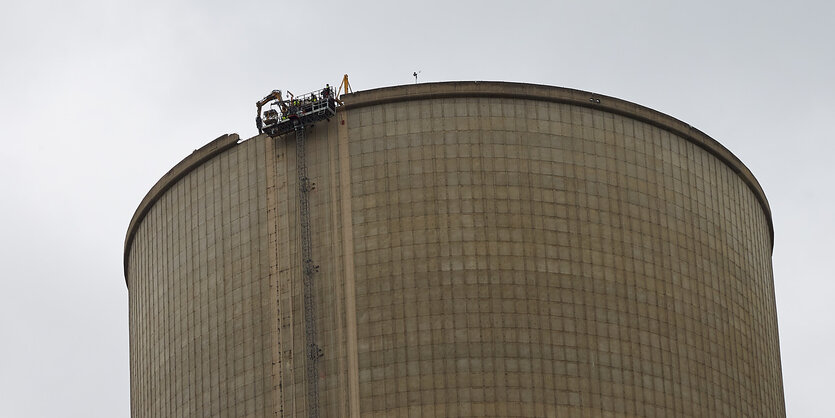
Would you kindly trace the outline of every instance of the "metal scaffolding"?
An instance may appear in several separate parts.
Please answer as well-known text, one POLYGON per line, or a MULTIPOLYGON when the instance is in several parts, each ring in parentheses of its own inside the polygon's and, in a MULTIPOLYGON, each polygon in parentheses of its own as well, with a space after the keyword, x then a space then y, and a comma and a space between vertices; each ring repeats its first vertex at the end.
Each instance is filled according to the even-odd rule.
POLYGON ((317 344, 316 301, 314 287, 316 274, 320 267, 313 262, 310 201, 311 182, 307 175, 306 144, 306 129, 315 123, 329 118, 335 115, 337 105, 341 103, 333 97, 333 90, 329 87, 299 96, 291 96, 286 100, 280 90, 275 90, 257 103, 257 113, 256 123, 260 133, 267 133, 272 139, 295 131, 296 161, 299 196, 299 224, 301 265, 303 276, 303 297, 306 375, 307 383, 307 417, 319 418, 319 361, 323 356, 322 348, 317 344), (269 109, 262 114, 262 107, 269 105, 269 109))
POLYGON ((303 271, 303 301, 306 345, 307 349, 306 363, 308 416, 314 418, 319 418, 318 380, 319 378, 318 363, 323 354, 317 343, 316 312, 314 293, 314 274, 318 272, 319 266, 314 264, 312 257, 312 238, 311 234, 309 201, 310 181, 307 175, 305 148, 305 126, 298 120, 295 124, 296 146, 296 158, 299 192, 299 213, 302 267, 303 271))

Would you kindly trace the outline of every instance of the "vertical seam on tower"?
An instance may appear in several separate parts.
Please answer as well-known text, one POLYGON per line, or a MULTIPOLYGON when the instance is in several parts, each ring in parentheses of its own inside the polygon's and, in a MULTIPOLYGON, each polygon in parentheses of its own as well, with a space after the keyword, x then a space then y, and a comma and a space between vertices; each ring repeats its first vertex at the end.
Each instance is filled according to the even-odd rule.
POLYGON ((271 292, 270 298, 272 330, 270 335, 272 347, 271 351, 272 359, 271 373, 272 391, 272 416, 283 416, 283 397, 281 381, 281 350, 280 331, 281 321, 279 300, 280 296, 278 254, 278 247, 277 243, 278 235, 277 229, 278 225, 276 213, 277 209, 276 184, 276 150, 275 143, 276 139, 267 137, 265 157, 266 161, 266 181, 268 240, 269 265, 269 280, 271 292))
POLYGON ((344 110, 339 119, 338 132, 340 175, 340 186, 343 232, 343 262, 345 282, 345 303, 347 336, 346 340, 348 363, 349 408, 351 417, 356 418, 360 417, 358 378, 358 349, 356 311, 356 303, 354 265, 354 248, 352 222, 350 157, 348 146, 347 124, 344 110))
MULTIPOLYGON (((341 320, 346 319, 344 301, 344 268, 341 275, 339 274, 340 268, 337 263, 338 257, 344 257, 344 251, 339 251, 342 242, 340 226, 339 199, 337 191, 338 184, 337 169, 340 162, 338 151, 338 137, 334 140, 333 133, 333 123, 327 125, 326 136, 328 149, 327 160, 329 175, 329 188, 330 194, 328 204, 328 211, 331 216, 331 225, 327 240, 330 244, 330 250, 332 263, 328 266, 333 280, 329 282, 332 287, 333 299, 335 306, 331 311, 330 319, 336 334, 336 338, 329 341, 336 351, 334 359, 338 366, 331 368, 338 370, 336 378, 338 379, 337 387, 348 388, 346 372, 346 358, 345 327, 341 320)), ((350 401, 344 389, 338 391, 339 400, 337 409, 341 417, 348 414, 346 407, 350 401)))

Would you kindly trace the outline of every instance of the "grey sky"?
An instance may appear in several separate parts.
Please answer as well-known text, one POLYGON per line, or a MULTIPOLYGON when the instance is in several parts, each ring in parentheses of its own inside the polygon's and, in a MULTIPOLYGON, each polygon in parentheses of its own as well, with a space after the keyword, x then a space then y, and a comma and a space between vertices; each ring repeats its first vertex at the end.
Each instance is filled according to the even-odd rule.
POLYGON ((515 1, 339 1, 301 2, 155 1, 4 1, 0 19, 0 119, 4 139, 0 162, 0 417, 127 417, 129 413, 127 294, 122 271, 122 246, 127 225, 141 198, 169 168, 201 145, 225 133, 254 136, 254 103, 275 87, 300 93, 338 81, 347 72, 356 90, 414 82, 412 71, 423 70, 418 81, 497 80, 546 84, 588 90, 639 103, 686 121, 723 143, 748 166, 763 186, 772 207, 776 236, 773 256, 787 409, 790 417, 835 416, 831 397, 835 341, 835 287, 831 264, 835 232, 832 164, 835 110, 835 3, 828 1, 765 2, 759 1, 515 1))

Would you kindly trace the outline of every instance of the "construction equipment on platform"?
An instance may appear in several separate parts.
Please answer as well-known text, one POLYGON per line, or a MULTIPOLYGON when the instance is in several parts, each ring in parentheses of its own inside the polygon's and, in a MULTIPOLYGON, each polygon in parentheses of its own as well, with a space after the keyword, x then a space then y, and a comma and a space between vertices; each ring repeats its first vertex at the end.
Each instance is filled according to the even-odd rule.
MULTIPOLYGON (((299 231, 301 246, 300 250, 303 287, 304 330, 306 351, 305 355, 307 390, 307 415, 311 418, 319 418, 319 360, 324 354, 322 348, 317 344, 316 301, 314 290, 314 280, 320 268, 314 263, 310 214, 309 194, 312 189, 310 180, 307 175, 305 148, 306 137, 305 133, 306 127, 335 115, 337 106, 342 104, 328 83, 325 88, 299 96, 294 95, 288 91, 285 99, 281 90, 274 90, 260 101, 256 102, 257 110, 256 125, 260 133, 265 133, 273 138, 295 131, 296 164, 299 199, 299 231), (269 108, 261 113, 266 104, 269 108)), ((338 91, 344 89, 346 94, 351 90, 346 74, 338 91)))
POLYGON ((288 98, 284 98, 281 90, 274 90, 268 95, 256 103, 257 108, 256 125, 260 133, 266 133, 273 137, 294 131, 297 124, 309 125, 324 119, 328 119, 334 115, 338 104, 329 85, 322 89, 299 96, 294 96, 288 92, 288 98), (268 109, 261 113, 265 105, 269 105, 268 109))

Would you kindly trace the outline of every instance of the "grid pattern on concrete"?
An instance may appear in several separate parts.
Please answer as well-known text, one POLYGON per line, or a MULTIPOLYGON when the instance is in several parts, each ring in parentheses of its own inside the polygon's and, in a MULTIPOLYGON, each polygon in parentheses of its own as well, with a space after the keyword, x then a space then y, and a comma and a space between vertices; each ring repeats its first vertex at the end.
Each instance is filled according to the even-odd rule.
POLYGON ((138 226, 129 258, 127 275, 129 288, 131 352, 131 408, 133 417, 218 416, 266 416, 271 409, 269 291, 266 237, 265 161, 264 142, 251 141, 242 144, 197 167, 164 193, 138 226))
MULTIPOLYGON (((771 266, 770 214, 755 179, 720 145, 682 136, 688 125, 613 98, 609 110, 553 99, 588 93, 531 85, 447 83, 360 93, 334 118, 311 129, 307 148, 309 176, 316 185, 310 196, 314 262, 320 266, 315 285, 319 309, 317 326, 323 353, 319 385, 322 416, 606 416, 785 416, 771 266), (450 94, 460 88, 485 90, 471 97, 450 94), (391 100, 414 89, 416 99, 391 100), (525 99, 511 97, 515 90, 528 91, 525 99), (628 116, 633 106, 642 118, 628 116)), ((197 153, 180 175, 165 176, 141 205, 131 225, 126 246, 126 273, 130 299, 132 416, 304 416, 306 404, 303 315, 295 151, 292 139, 259 136, 235 145, 235 138, 219 139, 197 153)))
MULTIPOLYGON (((310 225, 312 240, 312 259, 317 271, 312 277, 316 303, 318 342, 323 356, 319 360, 319 381, 318 385, 320 416, 348 416, 349 399, 348 394, 346 323, 348 315, 353 313, 346 313, 344 295, 343 249, 339 176, 340 172, 337 143, 337 124, 335 120, 324 121, 306 129, 306 155, 309 186, 310 225)), ((277 214, 277 251, 281 266, 275 279, 279 286, 280 325, 281 364, 283 369, 282 382, 284 404, 283 416, 307 416, 306 360, 299 209, 299 192, 295 143, 292 134, 274 140, 277 214)), ((259 137, 255 140, 269 141, 267 137, 259 137)))
POLYGON ((515 99, 462 98, 391 103, 352 110, 348 116, 351 151, 361 412, 370 416, 599 416, 780 416, 784 414, 771 273, 769 224, 754 194, 730 168, 703 149, 660 128, 622 116, 577 106, 515 99))

